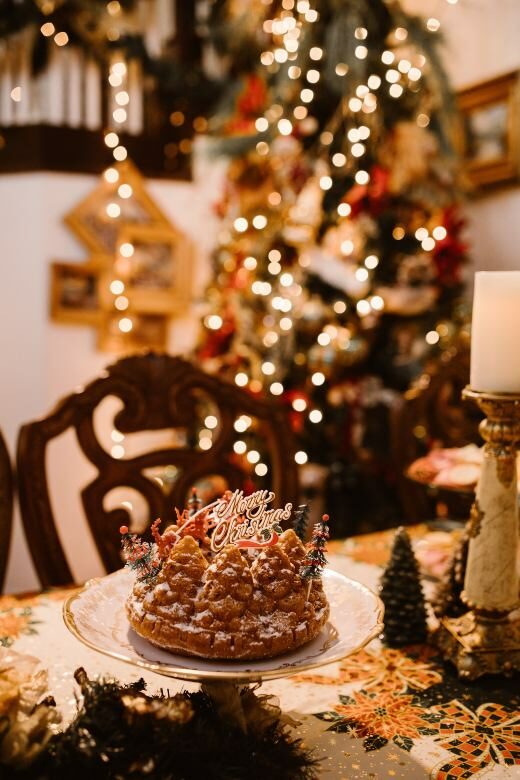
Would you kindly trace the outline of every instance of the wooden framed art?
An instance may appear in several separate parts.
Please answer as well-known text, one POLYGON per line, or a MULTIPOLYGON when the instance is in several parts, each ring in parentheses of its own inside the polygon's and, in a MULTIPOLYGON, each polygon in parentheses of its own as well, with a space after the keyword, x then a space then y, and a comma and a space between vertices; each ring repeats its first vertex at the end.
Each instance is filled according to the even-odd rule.
POLYGON ((459 141, 460 149, 465 161, 465 169, 470 182, 476 188, 508 183, 518 180, 520 169, 520 86, 519 71, 515 71, 462 90, 458 95, 458 104, 461 114, 459 141))
MULTIPOLYGON (((125 294, 129 299, 133 311, 150 314, 161 314, 173 316, 184 312, 189 305, 193 259, 193 246, 186 238, 171 227, 165 228, 154 226, 125 225, 121 228, 118 238, 118 247, 131 247, 131 256, 125 256, 121 253, 116 257, 114 267, 115 275, 125 283, 125 294)), ((103 286, 103 304, 106 308, 108 286, 105 282, 103 286)))
POLYGON ((99 278, 107 258, 97 257, 84 264, 73 263, 53 262, 51 268, 51 317, 55 322, 73 324, 97 325, 101 322, 99 278))
POLYGON ((168 219, 147 193, 141 175, 132 163, 127 161, 117 164, 110 170, 118 173, 112 175, 110 182, 103 176, 99 186, 92 192, 65 217, 66 223, 91 252, 113 254, 116 249, 120 224, 143 225, 168 228, 170 224, 168 219))
POLYGON ((105 313, 98 332, 97 346, 99 350, 120 354, 130 354, 146 348, 156 349, 161 351, 166 350, 168 330, 168 319, 161 315, 139 314, 133 311, 130 315, 125 312, 115 313, 105 313), (127 319, 131 324, 130 331, 128 328, 127 319), (121 330, 121 325, 125 326, 125 330, 121 330))

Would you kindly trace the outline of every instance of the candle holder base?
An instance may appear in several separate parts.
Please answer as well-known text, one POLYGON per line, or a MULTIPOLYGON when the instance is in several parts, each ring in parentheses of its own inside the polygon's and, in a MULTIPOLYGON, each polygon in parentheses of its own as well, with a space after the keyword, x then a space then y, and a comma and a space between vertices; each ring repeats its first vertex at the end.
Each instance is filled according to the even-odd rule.
POLYGON ((435 637, 437 645, 441 650, 445 659, 450 661, 456 666, 459 677, 472 680, 486 674, 511 674, 516 670, 520 670, 520 612, 502 614, 497 616, 483 615, 476 611, 472 610, 458 618, 443 618, 435 637))

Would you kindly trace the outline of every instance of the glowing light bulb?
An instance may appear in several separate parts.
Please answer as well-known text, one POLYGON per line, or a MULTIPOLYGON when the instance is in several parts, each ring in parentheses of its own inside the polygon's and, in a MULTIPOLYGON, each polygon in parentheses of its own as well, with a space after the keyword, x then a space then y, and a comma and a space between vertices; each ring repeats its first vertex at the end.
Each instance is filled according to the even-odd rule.
POLYGON ((121 213, 121 209, 119 205, 115 203, 109 203, 106 207, 106 213, 109 217, 113 218, 117 218, 119 217, 121 213))
POLYGON ((129 300, 126 296, 120 295, 114 301, 114 306, 117 310, 122 311, 126 310, 129 306, 129 300))
POLYGON ((110 148, 116 148, 119 142, 119 138, 117 134, 113 132, 110 132, 105 135, 104 141, 106 145, 110 148))
POLYGON ((325 375, 321 372, 316 372, 312 374, 311 379, 312 384, 316 386, 320 386, 324 384, 325 380, 325 375))
POLYGON ((280 395, 282 394, 284 390, 283 385, 279 382, 273 382, 270 386, 270 392, 274 395, 280 395))
POLYGON ((238 217, 234 222, 234 227, 237 232, 244 232, 246 231, 248 227, 248 220, 242 217, 238 217))
POLYGON ((268 121, 265 117, 261 117, 256 120, 255 125, 256 128, 258 132, 264 132, 268 129, 269 125, 268 121))
POLYGON ((223 323, 222 318, 218 315, 214 314, 207 317, 206 316, 205 323, 208 328, 212 330, 217 330, 221 328, 223 323))
POLYGON ((247 385, 249 380, 248 376, 244 372, 240 372, 236 374, 235 378, 235 382, 237 385, 242 387, 247 385))
POLYGON ((355 273, 355 276, 357 280, 362 282, 367 280, 368 278, 368 272, 366 268, 358 268, 355 273))
POLYGON ((131 185, 124 183, 119 186, 118 190, 118 194, 121 198, 126 199, 130 198, 132 196, 133 192, 131 185))
POLYGON ((125 122, 127 118, 127 113, 125 109, 120 107, 120 108, 115 109, 112 113, 113 118, 116 123, 121 124, 125 122))
POLYGON ((113 150, 113 154, 114 158, 118 161, 122 161, 126 159, 128 153, 126 148, 124 146, 120 145, 113 150))
POLYGON ((333 310, 338 314, 342 314, 346 312, 347 307, 346 303, 343 301, 336 301, 333 306, 333 310))
POLYGON ((307 402, 302 398, 297 398, 293 400, 292 405, 293 409, 298 412, 303 412, 307 407, 307 402))
POLYGON ((257 266, 257 259, 251 256, 249 256, 245 258, 243 263, 244 267, 248 270, 254 270, 257 266))
POLYGON ((278 121, 278 129, 281 135, 287 136, 291 134, 293 128, 292 124, 290 120, 285 118, 283 118, 278 121))
POLYGON ((257 463, 255 467, 255 472, 259 477, 264 476, 268 473, 268 468, 266 464, 262 463, 257 463))
POLYGON ((301 465, 305 464, 308 460, 308 455, 302 450, 296 452, 294 458, 296 463, 300 465, 301 465))
POLYGON ((367 268, 371 270, 372 270, 377 267, 379 263, 379 259, 374 255, 370 255, 365 258, 365 259, 364 263, 367 268))
POLYGON ((323 332, 318 335, 317 340, 317 341, 321 346, 325 346, 329 345, 331 341, 331 336, 327 333, 323 332))
POLYGON ((126 243, 121 244, 119 248, 119 252, 122 257, 128 258, 134 255, 134 245, 128 242, 124 242, 126 243))
POLYGON ((332 178, 329 176, 322 176, 320 179, 320 188, 324 190, 330 190, 333 184, 332 178))
POLYGON ((119 295, 123 293, 125 289, 125 285, 121 280, 115 279, 110 283, 109 288, 111 293, 115 295, 119 295))
POLYGON ((440 338, 439 334, 437 331, 433 330, 427 333, 425 337, 426 342, 430 345, 433 345, 439 342, 440 338))
POLYGON ((266 361, 262 364, 261 368, 262 372, 266 375, 273 375, 275 372, 275 366, 272 362, 268 361, 266 361))
POLYGON ((260 454, 257 450, 252 450, 248 452, 247 456, 246 456, 248 461, 253 464, 257 463, 260 459, 260 454))
POLYGON ((338 214, 343 217, 349 216, 351 212, 351 207, 349 204, 345 203, 340 203, 337 208, 338 214))
POLYGON ((263 215, 257 215, 253 218, 252 223, 254 228, 260 230, 266 227, 267 223, 267 218, 263 215))
POLYGON ((233 448, 236 454, 243 454, 247 451, 247 446, 245 442, 241 440, 238 440, 234 443, 233 448))
POLYGON ((124 333, 127 333, 131 331, 133 327, 133 323, 131 319, 127 317, 123 317, 125 318, 120 319, 118 325, 119 329, 124 333))
POLYGON ((369 173, 367 171, 363 170, 359 170, 355 175, 355 180, 358 184, 363 185, 367 184, 370 179, 369 173))
POLYGON ((205 426, 209 429, 215 429, 218 425, 218 418, 213 415, 209 415, 205 418, 204 422, 205 426))
POLYGON ((316 424, 322 421, 323 417, 323 416, 322 412, 318 409, 313 409, 309 414, 309 419, 311 422, 316 424))
POLYGON ((115 183, 118 181, 119 177, 119 172, 114 168, 109 168, 105 170, 104 175, 105 180, 109 183, 115 183))
POLYGON ((438 226, 433 229, 432 234, 435 240, 440 241, 444 240, 447 236, 447 231, 445 227, 443 226, 438 226))
POLYGON ((356 307, 359 316, 363 317, 369 314, 371 310, 370 304, 367 300, 362 299, 357 302, 356 307))

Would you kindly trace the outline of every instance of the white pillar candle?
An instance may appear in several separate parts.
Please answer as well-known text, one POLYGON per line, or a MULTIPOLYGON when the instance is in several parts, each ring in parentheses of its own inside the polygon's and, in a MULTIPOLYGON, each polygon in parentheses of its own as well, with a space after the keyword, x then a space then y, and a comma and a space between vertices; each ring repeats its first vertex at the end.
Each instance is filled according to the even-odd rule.
POLYGON ((473 390, 496 393, 520 393, 520 271, 501 271, 497 272, 476 272, 475 281, 472 324, 470 385, 473 390))

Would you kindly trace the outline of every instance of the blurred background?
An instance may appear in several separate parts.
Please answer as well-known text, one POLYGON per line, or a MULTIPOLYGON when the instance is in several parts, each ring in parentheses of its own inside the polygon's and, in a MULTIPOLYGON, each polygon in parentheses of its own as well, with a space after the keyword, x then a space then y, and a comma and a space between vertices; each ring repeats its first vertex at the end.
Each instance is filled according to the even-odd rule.
MULTIPOLYGON (((294 439, 285 454, 298 473, 300 500, 332 514, 336 535, 344 536, 429 518, 464 519, 473 475, 463 471, 443 495, 424 471, 414 481, 405 475, 409 464, 438 445, 457 447, 479 442, 475 414, 461 406, 460 389, 467 381, 472 278, 475 270, 517 270, 520 237, 519 130, 520 5, 514 0, 120 0, 1 0, 0 5, 0 353, 2 357, 0 424, 13 460, 20 426, 48 414, 59 399, 94 380, 111 362, 150 349, 186 357, 198 368, 282 409, 294 439)), ((80 491, 97 473, 70 428, 52 440, 47 451, 50 499, 77 581, 102 572, 97 548, 82 518, 86 512, 80 491)), ((112 460, 135 458, 152 447, 179 447, 207 454, 214 447, 226 409, 204 401, 192 431, 144 425, 145 433, 124 433, 113 420, 123 401, 112 396, 98 406, 94 415, 99 441, 112 460)), ((243 476, 242 488, 270 486, 275 467, 256 432, 253 413, 235 418, 230 458, 243 476)), ((12 591, 32 589, 37 583, 17 508, 5 587, 12 591)), ((107 492, 105 509, 126 507, 137 530, 149 524, 151 507, 134 488, 121 484, 107 492)), ((166 459, 150 476, 166 492, 178 473, 166 459)), ((201 490, 209 495, 226 485, 212 472, 201 475, 201 490)), ((465 468, 479 461, 472 454, 459 463, 465 468)), ((24 486, 32 479, 25 459, 24 486)))

